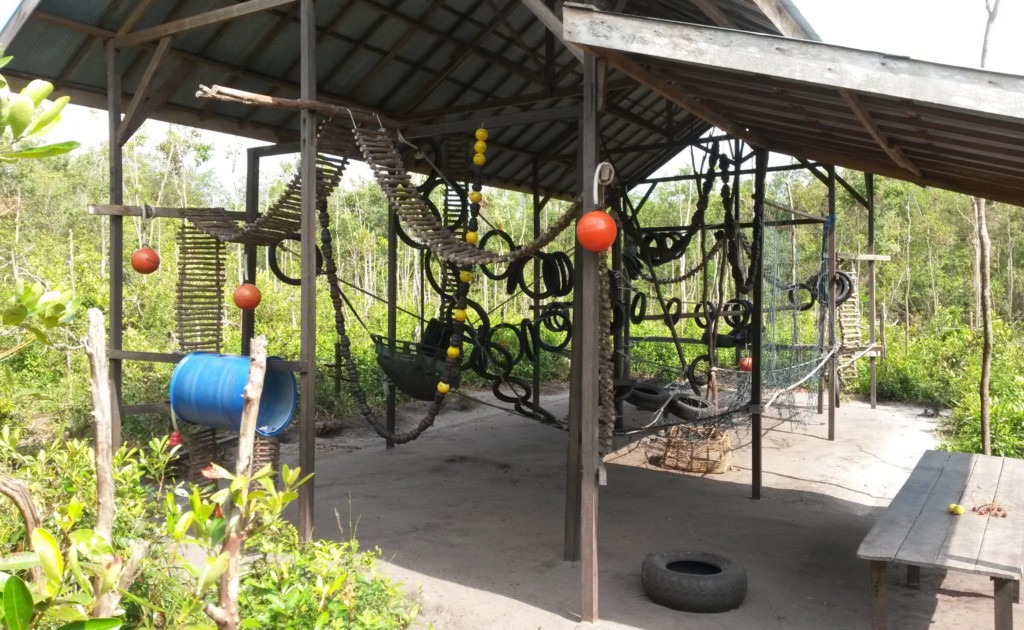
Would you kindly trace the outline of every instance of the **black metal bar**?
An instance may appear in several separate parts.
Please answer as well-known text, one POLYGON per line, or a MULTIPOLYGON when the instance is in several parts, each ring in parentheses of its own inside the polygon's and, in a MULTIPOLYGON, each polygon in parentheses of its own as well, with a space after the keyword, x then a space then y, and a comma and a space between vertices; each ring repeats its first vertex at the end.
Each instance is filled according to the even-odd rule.
MULTIPOLYGON (((120 53, 109 40, 107 46, 108 117, 109 185, 110 204, 123 204, 123 159, 122 146, 118 139, 122 105, 120 53)), ((123 216, 110 216, 109 221, 110 242, 109 259, 110 272, 109 301, 109 348, 116 350, 121 349, 123 342, 123 283, 124 279, 123 258, 123 216)), ((121 416, 123 375, 121 360, 110 357, 108 366, 112 404, 112 450, 118 449, 122 441, 121 416)))
MULTIPOLYGON (((259 215, 259 173, 260 155, 251 148, 247 150, 246 183, 246 202, 245 209, 246 221, 254 221, 259 215)), ((241 337, 241 353, 246 356, 250 355, 251 343, 255 330, 255 309, 242 309, 240 333, 241 337)), ((243 247, 244 267, 244 273, 243 282, 256 284, 258 247, 248 244, 243 247)))
MULTIPOLYGON (((541 227, 540 215, 542 204, 539 189, 539 170, 536 160, 532 164, 533 210, 532 222, 533 234, 533 239, 537 239, 540 235, 541 227)), ((533 401, 535 409, 539 409, 540 403, 540 388, 541 384, 540 373, 541 365, 539 348, 535 348, 532 369, 533 401)), ((540 295, 540 285, 541 273, 539 257, 535 257, 533 272, 533 290, 534 296, 540 295)), ((541 300, 535 296, 532 300, 533 322, 539 322, 541 315, 541 300)), ((535 412, 535 418, 539 418, 539 412, 535 412)), ((529 343, 529 338, 525 341, 529 343)))
MULTIPOLYGON (((646 184, 657 183, 665 183, 683 181, 689 181, 701 179, 705 176, 697 174, 685 174, 681 175, 669 176, 654 178, 650 178, 637 182, 637 186, 646 184)), ((781 172, 797 170, 804 170, 806 167, 802 164, 791 164, 771 167, 767 168, 767 172, 781 172)), ((756 173, 756 169, 740 169, 736 172, 741 175, 752 175, 756 173)))
MULTIPOLYGON (((316 243, 316 156, 317 148, 316 127, 316 112, 306 109, 300 113, 300 131, 301 153, 300 169, 302 186, 301 203, 301 299, 300 361, 305 364, 306 370, 300 377, 300 420, 299 465, 305 475, 315 473, 316 403, 315 399, 316 385, 316 270, 315 265, 316 243)), ((300 98, 314 102, 317 92, 315 65, 316 51, 316 9, 314 0, 300 0, 300 98)), ((300 540, 307 542, 311 540, 314 527, 314 479, 299 487, 298 526, 300 540)))
MULTIPOLYGON (((761 411, 762 397, 762 337, 763 319, 762 315, 763 301, 763 252, 764 230, 762 225, 761 229, 755 229, 752 250, 758 258, 755 265, 757 271, 754 278, 753 295, 752 329, 757 333, 753 335, 751 351, 753 366, 751 374, 751 403, 752 463, 752 499, 761 499, 763 465, 762 456, 762 415, 761 411)), ((755 148, 756 171, 754 183, 755 213, 755 221, 764 222, 765 211, 764 204, 768 150, 761 148, 755 148)))
MULTIPOLYGON (((388 211, 387 236, 388 245, 387 256, 387 296, 388 312, 387 329, 389 349, 393 357, 396 352, 397 322, 397 226, 398 216, 389 207, 388 211)), ((386 425, 389 432, 394 433, 396 426, 397 394, 394 386, 389 380, 386 395, 386 425)), ((386 439, 386 449, 392 449, 396 446, 392 440, 386 439)), ((426 258, 423 263, 428 264, 426 258)))
MULTIPOLYGON (((828 200, 829 219, 828 244, 829 253, 828 264, 828 331, 830 348, 836 348, 836 306, 835 302, 836 246, 836 192, 835 187, 836 175, 834 166, 828 166, 828 173, 830 182, 828 200)), ((829 396, 828 419, 828 440, 835 440, 835 416, 838 394, 837 369, 837 357, 834 353, 828 362, 829 396)))

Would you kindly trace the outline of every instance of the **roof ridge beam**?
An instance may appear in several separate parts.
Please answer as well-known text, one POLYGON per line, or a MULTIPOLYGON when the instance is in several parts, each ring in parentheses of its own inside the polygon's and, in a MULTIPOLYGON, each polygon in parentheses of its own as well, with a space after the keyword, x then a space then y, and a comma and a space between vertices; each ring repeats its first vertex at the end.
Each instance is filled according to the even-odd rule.
POLYGON ((917 177, 923 177, 923 173, 903 152, 898 146, 893 143, 884 135, 863 104, 854 92, 845 88, 839 88, 838 93, 849 106, 855 116, 860 122, 864 128, 880 147, 898 166, 908 171, 917 177))
POLYGON ((114 37, 112 42, 116 48, 123 48, 135 46, 200 28, 234 20, 241 17, 275 8, 295 2, 297 0, 249 0, 242 3, 177 20, 145 29, 114 37))

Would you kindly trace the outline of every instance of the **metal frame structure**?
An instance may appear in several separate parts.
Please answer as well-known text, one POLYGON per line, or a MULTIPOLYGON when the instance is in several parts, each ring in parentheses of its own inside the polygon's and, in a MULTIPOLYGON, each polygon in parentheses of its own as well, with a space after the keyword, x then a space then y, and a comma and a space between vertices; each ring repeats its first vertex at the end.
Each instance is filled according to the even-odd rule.
MULTIPOLYGON (((317 3, 313 0, 109 0, 98 2, 24 0, 18 14, 22 31, 10 43, 16 60, 4 70, 9 78, 47 77, 78 103, 108 109, 111 205, 94 209, 110 216, 110 379, 120 405, 123 360, 176 361, 181 357, 123 349, 123 219, 140 211, 123 205, 122 146, 148 117, 297 146, 301 154, 302 202, 301 350, 299 359, 283 365, 301 375, 300 466, 314 473, 315 328, 305 324, 315 320, 314 220, 317 101, 377 112, 411 137, 428 138, 466 132, 482 123, 500 129, 491 142, 501 155, 486 172, 483 184, 534 193, 535 221, 547 198, 584 198, 584 210, 592 207, 594 167, 602 156, 615 155, 623 182, 640 182, 713 126, 757 148, 755 182, 763 191, 769 150, 1019 204, 1024 203, 1024 119, 1024 78, 953 68, 807 42, 815 35, 787 0, 613 0, 611 13, 566 3, 559 19, 550 0, 437 0, 417 4, 417 14, 380 0, 317 3), (257 92, 300 96, 298 112, 195 100, 195 88, 200 82, 238 84, 257 92), (43 39, 55 44, 24 54, 20 48, 43 39), (993 158, 982 170, 973 163, 980 155, 993 158)), ((597 441, 597 256, 577 249, 566 512, 565 558, 581 560, 582 619, 598 619, 597 519, 599 472, 597 441)), ((852 190, 833 170, 803 163, 830 187, 830 213, 840 184, 869 208, 869 254, 874 254, 873 181, 869 177, 866 196, 852 190)), ((760 381, 754 378, 751 410, 756 439, 754 497, 760 493, 760 381)), ((312 535, 314 483, 300 489, 299 531, 306 540, 312 535)), ((246 218, 254 217, 260 149, 249 152, 246 218)), ((439 168, 462 180, 467 165, 446 160, 443 140, 432 145, 439 168)), ((389 230, 389 302, 395 303, 393 223, 389 230)), ((830 366, 830 437, 834 437, 835 363, 830 366)), ((429 165, 410 151, 405 166, 422 172, 429 165)), ((245 274, 253 278, 255 249, 246 247, 245 274)), ((874 261, 869 259, 872 324, 874 316, 874 261)), ((243 317, 244 338, 252 334, 253 320, 243 317)), ((760 319, 760 286, 755 286, 756 318, 760 319)), ((341 147, 342 155, 358 159, 354 147, 341 147)), ((157 209, 156 216, 175 216, 176 209, 157 209)))

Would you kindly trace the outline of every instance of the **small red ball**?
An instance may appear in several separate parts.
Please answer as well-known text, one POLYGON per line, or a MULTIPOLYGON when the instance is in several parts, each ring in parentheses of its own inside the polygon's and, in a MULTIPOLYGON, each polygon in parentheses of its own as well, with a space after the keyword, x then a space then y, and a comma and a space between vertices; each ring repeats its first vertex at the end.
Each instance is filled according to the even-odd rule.
POLYGON ((254 284, 248 283, 243 283, 236 288, 233 293, 233 300, 235 305, 242 310, 253 310, 260 304, 262 296, 260 291, 254 284))
POLYGON ((149 274, 154 272, 160 267, 160 257, 154 250, 148 247, 143 247, 136 250, 131 257, 131 265, 134 270, 141 274, 149 274))
POLYGON ((740 370, 746 372, 751 372, 753 368, 753 362, 752 357, 745 356, 740 359, 739 366, 740 370))
POLYGON ((609 248, 615 241, 617 234, 617 227, 613 218, 601 210, 595 210, 585 214, 577 223, 576 233, 579 243, 586 249, 593 252, 602 252, 609 248))

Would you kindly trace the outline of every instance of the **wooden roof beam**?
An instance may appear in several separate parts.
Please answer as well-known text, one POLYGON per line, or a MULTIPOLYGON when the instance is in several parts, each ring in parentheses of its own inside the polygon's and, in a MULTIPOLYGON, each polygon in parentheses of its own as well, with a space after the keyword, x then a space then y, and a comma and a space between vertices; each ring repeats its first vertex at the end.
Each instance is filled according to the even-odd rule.
POLYGON ((583 55, 579 47, 574 44, 567 41, 563 34, 564 29, 562 21, 555 15, 543 0, 522 0, 523 4, 536 16, 547 29, 555 35, 558 39, 573 55, 576 59, 582 63, 583 55))
POLYGON ((719 8, 718 4, 709 0, 692 0, 693 4, 711 20, 711 22, 720 27, 733 29, 737 28, 736 24, 719 8))
POLYGON ((135 46, 204 27, 223 23, 245 16, 275 8, 295 2, 297 0, 250 0, 242 3, 177 20, 138 31, 114 37, 113 42, 114 46, 120 48, 135 46))
POLYGON ((890 142, 881 131, 855 93, 848 89, 841 88, 837 91, 850 108, 863 127, 888 156, 899 166, 917 177, 922 177, 923 173, 917 166, 912 163, 898 146, 890 142))
POLYGON ((133 131, 141 124, 141 115, 140 108, 148 96, 148 91, 157 72, 169 53, 173 37, 165 36, 160 41, 144 72, 143 76, 123 117, 117 133, 118 142, 122 145, 130 138, 129 129, 133 131))
POLYGON ((817 35, 811 32, 806 31, 797 21, 786 7, 778 0, 753 0, 754 3, 784 36, 797 39, 818 40, 817 35))

